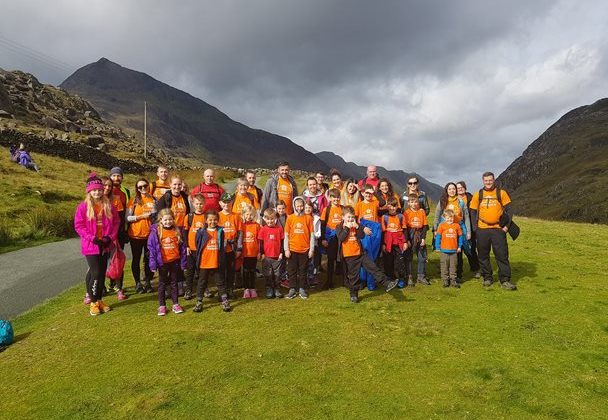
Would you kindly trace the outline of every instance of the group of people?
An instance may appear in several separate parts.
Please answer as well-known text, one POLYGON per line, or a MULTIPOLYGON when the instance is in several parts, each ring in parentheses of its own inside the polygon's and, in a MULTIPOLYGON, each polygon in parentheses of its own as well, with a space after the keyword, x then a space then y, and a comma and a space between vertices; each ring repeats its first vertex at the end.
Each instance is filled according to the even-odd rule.
MULTIPOLYGON (((242 286, 244 299, 257 298, 256 280, 259 262, 266 289, 265 298, 307 299, 309 286, 314 283, 322 289, 333 288, 335 275, 341 275, 353 303, 359 302, 358 292, 365 287, 372 290, 380 286, 389 291, 398 286, 430 285, 426 273, 429 202, 416 177, 411 177, 402 196, 395 193, 389 179, 379 178, 375 166, 368 167, 367 176, 361 180, 344 180, 338 171, 332 170, 327 184, 323 172, 309 177, 301 196, 287 162, 282 162, 268 180, 263 190, 256 186, 256 172, 248 171, 237 182, 235 192, 227 192, 214 181, 213 169, 204 170, 203 181, 188 194, 180 177, 169 173, 167 167, 159 167, 154 183, 139 177, 133 195, 122 185, 123 175, 121 168, 113 168, 107 178, 92 174, 87 181, 85 199, 77 208, 74 222, 89 269, 87 273, 85 302, 92 316, 111 310, 103 300, 109 256, 130 242, 133 258, 131 266, 137 294, 152 292, 152 277, 158 272, 158 316, 167 315, 166 299, 170 296, 173 313, 183 313, 178 296, 187 300, 195 298, 194 313, 203 311, 203 300, 213 296, 208 287, 211 280, 215 283, 221 310, 230 312, 237 286, 242 286), (316 281, 324 254, 327 260, 325 281, 319 285, 316 281), (240 273, 241 285, 235 284, 236 273, 240 273), (289 290, 283 295, 282 285, 289 290), (418 265, 412 268, 415 257, 418 265)), ((448 183, 437 207, 432 242, 436 251, 441 253, 441 270, 444 286, 460 287, 463 269, 463 252, 467 255, 472 271, 484 278, 484 286, 492 285, 492 270, 488 254, 492 246, 499 266, 499 278, 504 288, 515 289, 510 279, 506 233, 511 219, 509 194, 495 187, 493 173, 484 173, 484 190, 472 195, 466 192, 466 183, 448 183)), ((121 274, 110 280, 109 290, 116 290, 118 300, 127 299, 121 274)))

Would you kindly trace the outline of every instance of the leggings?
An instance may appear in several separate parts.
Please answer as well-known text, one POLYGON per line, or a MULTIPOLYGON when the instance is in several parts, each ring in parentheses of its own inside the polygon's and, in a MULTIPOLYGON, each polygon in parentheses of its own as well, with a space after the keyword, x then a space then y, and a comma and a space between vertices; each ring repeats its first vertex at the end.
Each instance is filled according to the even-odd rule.
POLYGON ((218 299, 221 301, 226 298, 226 286, 223 277, 218 269, 207 269, 201 268, 198 274, 197 295, 197 300, 202 302, 203 298, 203 293, 206 288, 207 290, 209 279, 214 277, 218 291, 218 299))
POLYGON ((144 261, 144 265, 145 281, 149 282, 152 278, 153 274, 149 267, 149 253, 147 245, 147 239, 131 238, 130 242, 131 246, 132 256, 132 263, 131 267, 133 276, 136 284, 140 283, 141 279, 141 271, 140 264, 142 252, 143 250, 144 261))
POLYGON ((173 304, 178 304, 178 288, 177 284, 179 271, 182 271, 180 265, 180 261, 179 259, 165 264, 158 269, 159 277, 158 296, 159 306, 165 306, 166 303, 165 298, 165 290, 170 284, 171 292, 171 296, 173 304))
POLYGON ((109 253, 102 253, 104 254, 92 255, 87 255, 85 256, 89 269, 86 278, 86 282, 87 292, 91 298, 92 302, 96 302, 102 298, 104 281, 106 272, 109 253))

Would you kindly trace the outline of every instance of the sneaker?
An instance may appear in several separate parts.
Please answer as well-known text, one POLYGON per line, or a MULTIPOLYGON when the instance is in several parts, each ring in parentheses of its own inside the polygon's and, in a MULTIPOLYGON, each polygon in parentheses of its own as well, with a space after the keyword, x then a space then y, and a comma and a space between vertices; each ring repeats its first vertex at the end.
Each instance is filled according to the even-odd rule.
POLYGON ((106 313, 110 311, 111 311, 111 307, 107 305, 101 300, 100 299, 97 303, 99 310, 102 313, 106 313))
POLYGON ((184 312, 183 308, 178 304, 173 304, 172 309, 173 313, 178 314, 180 314, 184 312))
POLYGON ((244 289, 243 298, 244 299, 249 299, 251 298, 251 294, 250 289, 244 289))
POLYGON ((354 295, 351 295, 350 298, 350 302, 353 303, 359 303, 359 300, 358 296, 354 295))
POLYGON ((283 296, 283 295, 280 290, 279 288, 275 288, 274 291, 274 296, 277 298, 282 298, 283 296))
POLYGON ((128 299, 123 290, 119 290, 117 293, 117 299, 120 301, 128 299))
POLYGON ((288 293, 286 297, 288 299, 292 299, 296 297, 297 295, 296 289, 295 288, 291 288, 288 293))
POLYGON ((481 278, 481 274, 480 271, 478 271, 474 273, 474 278, 478 279, 481 278))
POLYGON ((257 290, 255 289, 250 289, 250 296, 253 300, 253 298, 257 298, 258 297, 257 290))
POLYGON ((265 296, 267 299, 271 299, 275 297, 274 294, 274 290, 271 288, 266 288, 266 291, 265 296))
POLYGON ((424 285, 428 285, 427 286, 431 284, 427 278, 423 275, 419 275, 417 279, 417 282, 424 285))
POLYGON ((87 293, 86 293, 84 298, 83 300, 83 304, 86 305, 90 305, 91 303, 91 298, 89 294, 87 293))
POLYGON ((209 289, 205 289, 203 296, 207 298, 209 298, 213 296, 213 295, 209 289))
POLYGON ((446 288, 450 286, 450 280, 448 279, 444 279, 443 282, 443 287, 446 288))
POLYGON ((493 282, 494 281, 490 278, 486 278, 485 280, 484 278, 483 285, 484 287, 488 287, 492 286, 493 282))
POLYGON ((137 283, 135 289, 136 294, 141 294, 145 293, 145 289, 143 285, 141 283, 137 283))
POLYGON ((308 294, 304 288, 300 288, 299 291, 299 295, 301 299, 306 299, 308 298, 308 294))
POLYGON ((450 286, 455 288, 459 288, 461 287, 457 280, 459 279, 451 279, 450 282, 450 286))
POLYGON ((397 286, 398 282, 397 280, 389 280, 391 281, 387 282, 384 288, 385 292, 389 292, 397 286))
POLYGON ((157 313, 158 316, 165 316, 166 314, 166 306, 159 306, 157 313))
POLYGON ((516 285, 515 285, 508 280, 506 280, 501 282, 501 286, 503 289, 510 290, 515 290, 517 289, 516 285))
POLYGON ((193 307, 193 312, 199 313, 203 311, 203 305, 202 301, 197 301, 197 302, 194 308, 193 307))
POLYGON ((90 305, 90 315, 92 316, 96 316, 100 314, 100 310, 97 303, 91 302, 90 305))
POLYGON ((114 284, 114 286, 112 288, 113 291, 117 293, 121 290, 117 284, 114 284))
POLYGON ((399 279, 398 282, 397 287, 401 289, 405 287, 406 285, 406 284, 405 280, 399 279))
POLYGON ((152 286, 150 282, 149 282, 145 285, 144 289, 144 293, 152 293, 153 291, 153 290, 152 286))
POLYGON ((191 290, 186 289, 183 296, 185 300, 191 300, 193 297, 191 290))
POLYGON ((410 287, 415 287, 415 283, 411 277, 409 278, 408 278, 407 282, 407 286, 410 287))
POLYGON ((223 299, 220 304, 223 311, 226 312, 230 312, 232 309, 228 300, 229 299, 223 299))

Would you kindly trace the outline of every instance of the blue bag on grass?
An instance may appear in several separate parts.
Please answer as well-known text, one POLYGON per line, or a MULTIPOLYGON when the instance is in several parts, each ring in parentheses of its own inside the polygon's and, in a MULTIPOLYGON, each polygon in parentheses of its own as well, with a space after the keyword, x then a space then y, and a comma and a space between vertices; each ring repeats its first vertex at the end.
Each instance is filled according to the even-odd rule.
POLYGON ((0 346, 7 346, 11 344, 13 340, 14 335, 12 326, 10 322, 4 320, 0 320, 0 346))

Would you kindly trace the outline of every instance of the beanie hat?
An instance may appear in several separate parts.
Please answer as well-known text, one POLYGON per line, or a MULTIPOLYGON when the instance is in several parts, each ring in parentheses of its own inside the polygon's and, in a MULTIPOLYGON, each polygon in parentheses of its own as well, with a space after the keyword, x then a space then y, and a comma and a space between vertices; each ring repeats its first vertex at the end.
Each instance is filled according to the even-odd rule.
POLYGON ((110 171, 110 176, 114 174, 118 174, 122 176, 123 176, 123 170, 119 167, 113 167, 110 171))
POLYGON ((94 172, 90 174, 86 184, 86 192, 88 193, 93 190, 98 189, 104 190, 104 186, 102 180, 97 176, 95 172, 94 172))
POLYGON ((226 203, 227 203, 233 200, 234 196, 234 195, 227 192, 226 192, 221 196, 220 201, 226 203))

